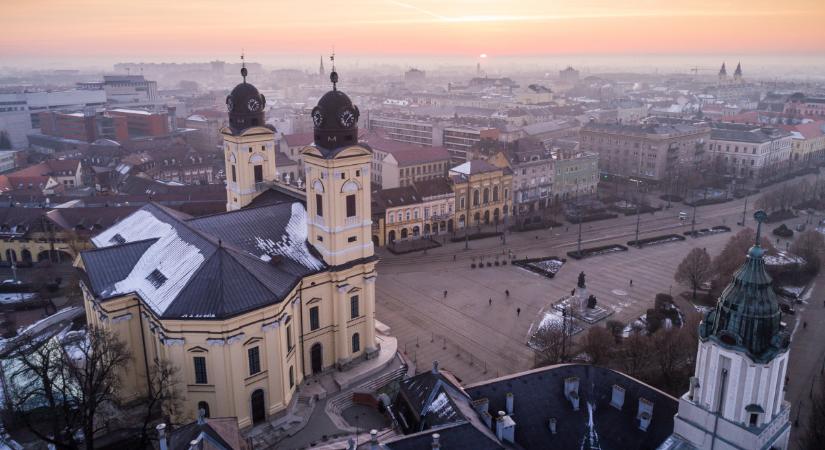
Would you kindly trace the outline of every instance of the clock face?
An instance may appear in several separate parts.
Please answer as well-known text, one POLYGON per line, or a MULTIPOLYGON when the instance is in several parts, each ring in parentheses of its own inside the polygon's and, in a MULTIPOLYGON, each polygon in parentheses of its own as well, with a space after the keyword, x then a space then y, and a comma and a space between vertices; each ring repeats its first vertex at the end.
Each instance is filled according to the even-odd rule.
POLYGON ((311 113, 313 122, 316 127, 320 127, 322 125, 324 118, 322 112, 318 109, 316 109, 311 113))
POLYGON ((231 96, 227 96, 226 101, 227 110, 231 112, 233 110, 234 106, 233 100, 231 96))
POLYGON ((348 128, 353 126, 356 121, 356 117, 354 112, 350 109, 346 109, 339 114, 339 121, 341 125, 348 128))
POLYGON ((261 102, 258 99, 252 98, 248 100, 247 106, 249 110, 255 112, 260 110, 262 105, 261 106, 261 102))

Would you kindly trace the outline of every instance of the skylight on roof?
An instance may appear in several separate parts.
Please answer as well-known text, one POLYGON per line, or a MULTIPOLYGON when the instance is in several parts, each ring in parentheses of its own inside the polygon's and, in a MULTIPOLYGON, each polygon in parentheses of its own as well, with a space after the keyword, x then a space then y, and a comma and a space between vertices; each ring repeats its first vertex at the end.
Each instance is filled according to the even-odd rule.
POLYGON ((154 269, 146 278, 155 288, 159 288, 161 286, 167 281, 167 277, 161 273, 158 269, 154 269))
POLYGON ((113 244, 122 244, 126 243, 126 240, 120 233, 116 234, 111 238, 109 242, 113 244))

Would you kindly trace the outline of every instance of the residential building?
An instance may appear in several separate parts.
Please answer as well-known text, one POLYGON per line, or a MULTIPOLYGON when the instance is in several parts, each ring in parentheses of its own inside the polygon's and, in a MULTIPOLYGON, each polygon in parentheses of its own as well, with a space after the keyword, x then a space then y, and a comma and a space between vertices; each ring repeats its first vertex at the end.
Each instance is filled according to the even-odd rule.
POLYGON ((452 233, 454 229, 455 197, 452 184, 448 178, 444 177, 423 181, 415 182, 414 187, 421 201, 422 215, 424 224, 422 232, 425 237, 430 236, 435 236, 447 233, 452 233))
POLYGON ((17 163, 18 155, 21 152, 18 150, 0 150, 0 173, 4 173, 13 170, 17 167, 17 163))
POLYGON ((150 107, 159 103, 160 99, 155 81, 146 80, 143 75, 105 75, 101 81, 78 83, 77 86, 79 90, 88 91, 101 91, 105 92, 106 101, 111 105, 119 104, 137 107, 150 107))
POLYGON ((202 151, 213 151, 220 149, 222 141, 221 137, 220 130, 225 125, 224 120, 212 115, 194 114, 184 118, 183 125, 184 128, 194 130, 194 132, 187 135, 187 141, 195 148, 202 151))
POLYGON ((274 186, 259 190, 259 182, 274 177, 274 130, 264 125, 265 98, 246 80, 247 68, 242 68, 243 81, 228 95, 229 125, 222 130, 227 171, 237 175, 229 182, 227 212, 197 218, 150 203, 92 239, 95 249, 82 253, 80 266, 86 273, 82 286, 88 324, 112 331, 132 350, 132 358, 121 373, 120 401, 136 401, 148 395, 145 379, 161 359, 181 368, 176 387, 182 394, 180 413, 171 419, 178 423, 188 421, 202 409, 217 417, 236 417, 241 429, 284 415, 288 406, 297 400, 298 387, 307 380, 332 371, 344 371, 379 352, 374 319, 376 264, 371 237, 369 174, 370 149, 358 144, 358 111, 345 93, 334 88, 321 98, 314 110, 316 121, 314 142, 302 150, 307 180, 306 192, 274 186), (353 120, 337 120, 341 109, 350 113, 353 120))
POLYGON ((513 204, 511 194, 513 176, 511 169, 497 167, 486 161, 478 160, 472 160, 450 169, 450 176, 455 196, 456 224, 459 229, 469 226, 475 226, 504 223, 511 213, 513 204))
POLYGON ((306 146, 313 142, 313 132, 306 132, 308 133, 287 134, 281 135, 278 140, 278 146, 281 152, 288 158, 298 164, 299 169, 303 167, 303 163, 301 157, 301 150, 306 146))
POLYGON ((812 96, 801 93, 794 93, 787 98, 784 108, 784 113, 791 116, 802 117, 821 120, 825 117, 825 97, 812 96))
POLYGON ((487 161, 498 167, 507 168, 512 171, 513 208, 512 212, 513 216, 530 216, 537 212, 550 206, 553 196, 553 186, 555 175, 554 163, 551 151, 545 148, 540 141, 529 138, 523 138, 506 150, 498 153, 487 161))
POLYGON ((791 126, 785 126, 781 128, 791 133, 792 141, 792 160, 794 166, 805 165, 812 163, 820 163, 825 161, 825 121, 811 121, 802 124, 791 126))
POLYGON ((417 181, 441 178, 446 176, 450 166, 450 154, 445 148, 436 146, 430 147, 411 144, 387 139, 375 133, 370 133, 362 138, 363 142, 370 146, 373 152, 373 158, 371 176, 371 182, 383 189, 387 189, 402 186, 410 186, 417 181))
POLYGON ((549 121, 533 123, 525 126, 522 129, 526 137, 536 138, 546 146, 550 142, 556 139, 565 138, 577 138, 581 124, 576 119, 555 119, 549 121))
POLYGON ((28 143, 25 136, 30 132, 32 128, 29 110, 27 100, 25 94, 0 94, 0 150, 20 149, 26 147, 28 143))
POLYGON ((598 154, 599 170, 604 174, 624 178, 637 177, 659 183, 680 166, 696 167, 702 162, 705 146, 710 136, 710 127, 703 123, 688 123, 677 121, 668 121, 662 118, 654 118, 642 124, 588 123, 580 129, 580 151, 598 154))
POLYGON ((9 184, 13 186, 17 184, 16 180, 43 179, 50 178, 59 185, 68 188, 73 188, 83 186, 83 170, 81 161, 77 160, 54 160, 52 159, 6 174, 9 184))
POLYGON ((29 114, 30 122, 25 133, 29 133, 31 129, 40 128, 39 113, 45 111, 78 111, 87 108, 94 108, 103 107, 106 102, 105 92, 74 89, 73 90, 51 91, 30 91, 18 93, 10 93, 0 94, 0 111, 4 108, 17 108, 17 112, 24 111, 29 114))
POLYGON ((422 210, 422 202, 414 186, 405 186, 380 190, 377 194, 377 200, 382 206, 385 212, 383 241, 389 246, 397 241, 421 238, 424 221, 422 210))
POLYGON ((452 162, 455 164, 468 161, 468 156, 474 146, 483 139, 487 139, 498 140, 500 132, 497 128, 493 128, 480 126, 462 125, 446 126, 443 129, 443 136, 442 141, 443 145, 450 153, 452 162))
POLYGON ((791 133, 775 128, 756 125, 729 123, 713 123, 708 149, 712 158, 713 167, 718 171, 738 178, 747 179, 769 176, 790 168, 792 145, 792 138, 791 133))
POLYGON ((379 131, 383 133, 387 139, 418 145, 431 146, 438 146, 442 145, 442 130, 434 123, 411 116, 399 116, 383 115, 371 113, 367 119, 367 129, 371 131, 379 131))
POLYGON ((553 153, 553 166, 555 171, 553 191, 554 201, 566 200, 596 195, 599 178, 599 157, 597 153, 571 149, 555 149, 553 153))
POLYGON ((579 71, 575 69, 569 66, 559 72, 559 80, 564 83, 569 84, 575 84, 579 81, 580 73, 579 71))

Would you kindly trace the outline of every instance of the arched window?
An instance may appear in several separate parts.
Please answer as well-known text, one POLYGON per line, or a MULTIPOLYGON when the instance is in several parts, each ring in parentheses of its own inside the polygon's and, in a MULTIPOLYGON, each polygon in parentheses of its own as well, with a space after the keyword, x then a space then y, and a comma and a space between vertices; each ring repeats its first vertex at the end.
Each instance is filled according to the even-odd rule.
POLYGON ((405 228, 403 228, 400 235, 401 239, 406 239, 408 235, 408 230, 405 228))
POLYGON ((413 215, 415 220, 417 220, 419 217, 419 211, 417 208, 413 210, 413 215))
POLYGON ((360 351, 360 337, 359 333, 354 333, 352 337, 352 353, 356 353, 360 351))
POLYGON ((489 188, 484 188, 483 193, 483 203, 485 204, 489 203, 490 199, 490 193, 489 188))
POLYGON ((411 214, 409 210, 406 210, 405 212, 406 220, 409 221, 411 216, 411 214))
POLYGON ((459 202, 460 206, 460 210, 461 209, 463 210, 465 207, 465 199, 462 197, 461 197, 459 202))
POLYGON ((398 222, 402 222, 403 220, 402 212, 399 211, 397 215, 397 220, 398 222))
POLYGON ((473 193, 473 206, 478 206, 479 204, 479 192, 478 190, 474 190, 473 193))
POLYGON ((499 191, 498 186, 495 186, 493 189, 493 200, 494 202, 498 202, 499 200, 499 191))
POLYGON ((204 401, 200 401, 199 403, 198 401, 198 409, 199 415, 202 410, 203 412, 203 417, 205 418, 209 418, 210 416, 210 412, 209 405, 208 403, 204 401))

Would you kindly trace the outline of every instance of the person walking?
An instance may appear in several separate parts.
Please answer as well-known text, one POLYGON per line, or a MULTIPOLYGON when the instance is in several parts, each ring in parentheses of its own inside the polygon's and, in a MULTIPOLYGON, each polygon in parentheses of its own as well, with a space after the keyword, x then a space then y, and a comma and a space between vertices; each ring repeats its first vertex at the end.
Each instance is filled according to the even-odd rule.
POLYGON ((633 281, 631 278, 629 281, 629 285, 632 286, 633 286, 633 281))
POLYGON ((446 291, 445 289, 443 293, 444 298, 446 298, 448 293, 447 289, 446 291))
POLYGON ((492 298, 490 298, 489 301, 489 306, 493 305, 492 304, 492 298))
POLYGON ((509 294, 509 290, 505 290, 506 297, 510 298, 509 297, 510 293, 509 294))
POLYGON ((520 308, 517 308, 517 316, 520 316, 520 308))

